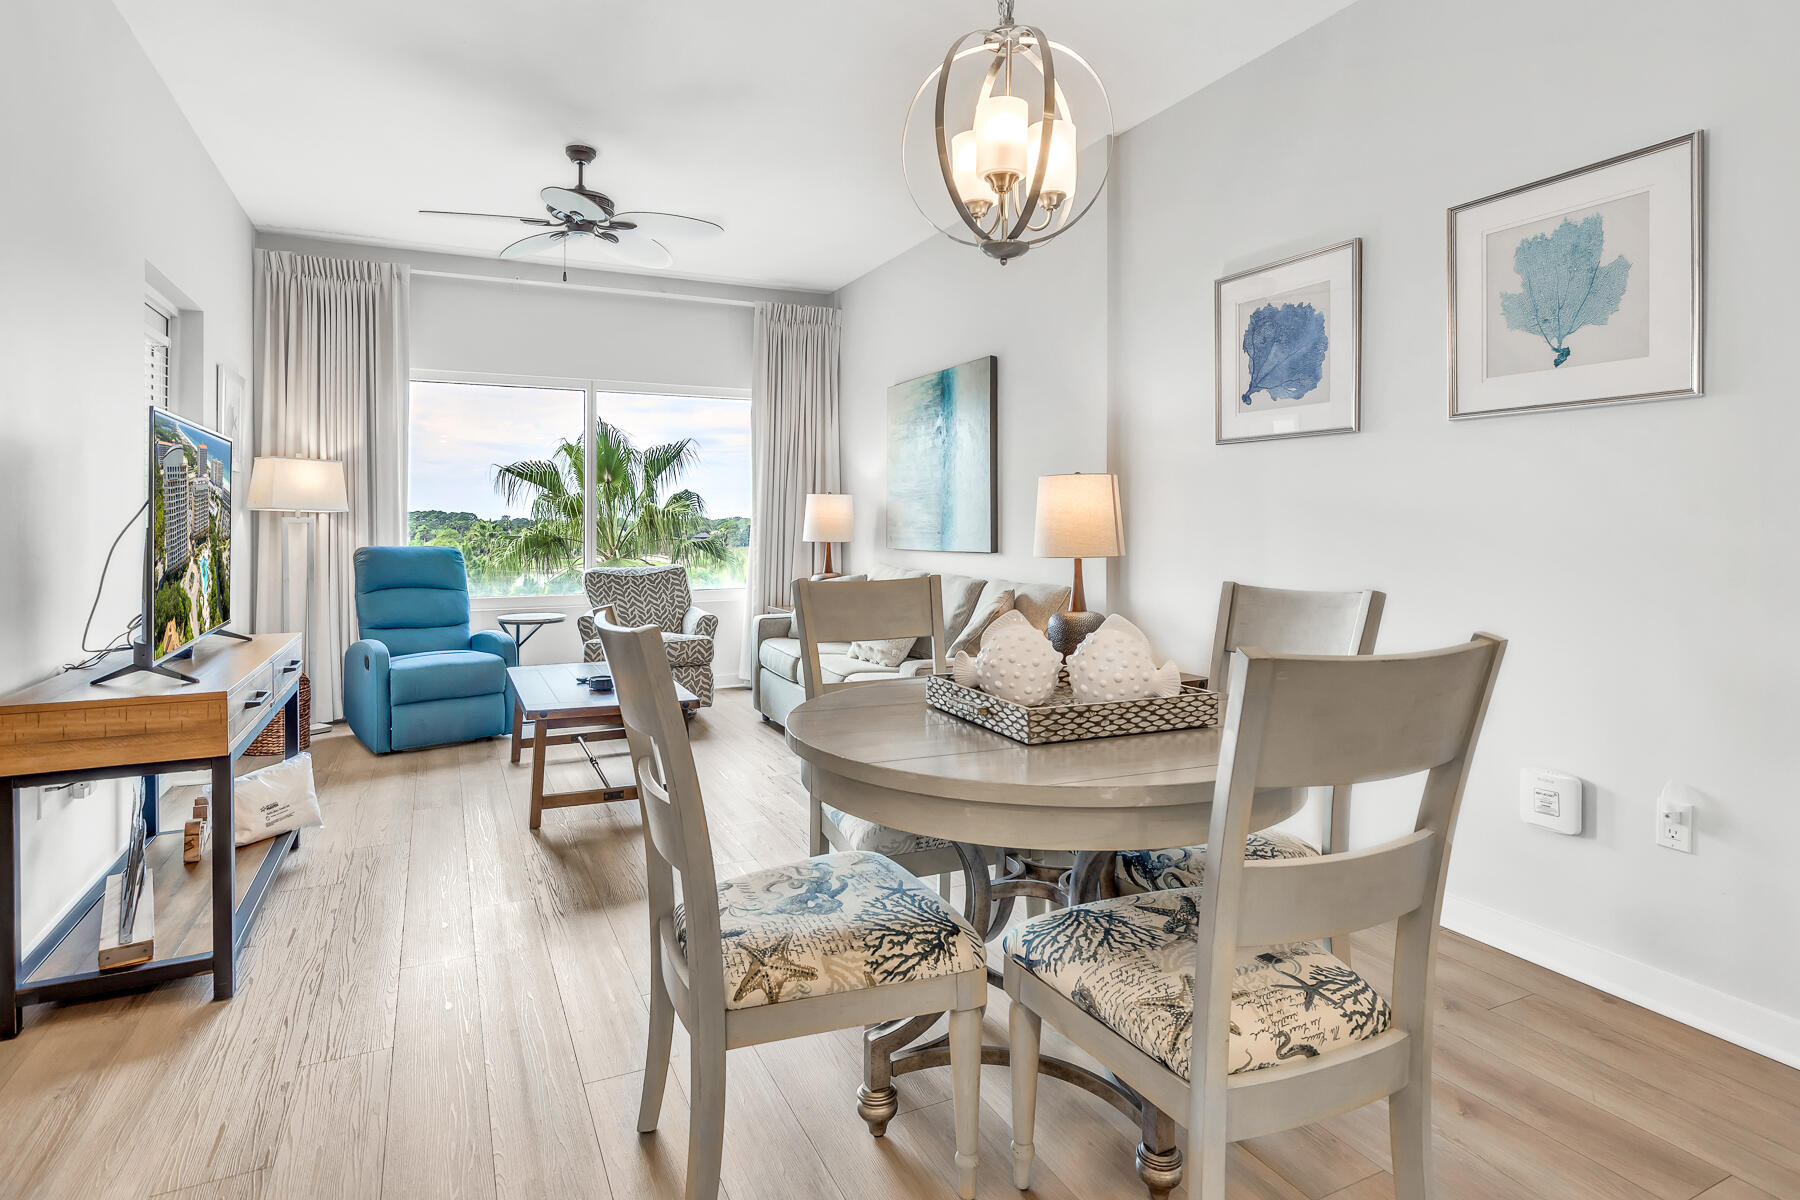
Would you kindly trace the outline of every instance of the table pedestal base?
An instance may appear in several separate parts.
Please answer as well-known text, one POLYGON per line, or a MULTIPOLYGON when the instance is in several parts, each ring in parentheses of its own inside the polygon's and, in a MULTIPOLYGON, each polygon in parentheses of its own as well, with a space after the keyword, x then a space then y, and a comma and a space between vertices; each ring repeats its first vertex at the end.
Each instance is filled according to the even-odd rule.
MULTIPOLYGON (((1000 850, 1000 878, 990 879, 983 847, 953 842, 963 864, 967 890, 963 912, 984 943, 1007 922, 1015 899, 1044 900, 1066 905, 1116 896, 1113 851, 1081 851, 1072 868, 1039 861, 1019 850, 1000 850)), ((1136 1168, 1152 1200, 1165 1200, 1181 1182, 1183 1155, 1176 1142, 1174 1121, 1114 1076, 1045 1054, 1039 1058, 1039 1075, 1072 1084, 1105 1101, 1140 1126, 1141 1138, 1136 1154, 1136 1168)), ((948 1036, 918 1043, 939 1021, 940 1015, 926 1015, 869 1027, 865 1032, 865 1080, 858 1090, 858 1111, 875 1137, 882 1137, 899 1107, 895 1077, 920 1070, 951 1065, 948 1036)), ((1009 1066, 1009 1047, 983 1045, 981 1060, 983 1066, 1009 1066)), ((1002 972, 989 968, 991 985, 1001 987, 1002 972)))

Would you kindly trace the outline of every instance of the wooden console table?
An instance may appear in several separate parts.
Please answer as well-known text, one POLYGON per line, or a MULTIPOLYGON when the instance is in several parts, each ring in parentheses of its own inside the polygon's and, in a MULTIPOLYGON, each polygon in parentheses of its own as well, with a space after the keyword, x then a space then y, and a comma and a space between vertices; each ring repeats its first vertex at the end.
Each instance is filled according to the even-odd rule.
POLYGON ((185 685, 161 676, 137 674, 92 687, 105 667, 69 672, 0 698, 0 923, 0 1039, 16 1037, 25 1005, 99 996, 211 971, 216 999, 229 999, 234 993, 236 959, 283 857, 299 843, 296 831, 233 852, 233 763, 281 712, 288 757, 298 752, 301 638, 294 634, 264 634, 242 642, 216 636, 201 640, 183 669, 199 682, 185 685), (101 972, 96 961, 104 877, 34 949, 23 947, 20 856, 20 790, 104 779, 139 777, 145 781, 146 824, 155 836, 156 776, 194 770, 210 770, 212 789, 211 948, 194 946, 206 898, 205 875, 181 864, 179 831, 153 841, 145 856, 156 886, 157 956, 142 964, 101 972), (237 886, 240 864, 251 872, 247 887, 237 886))

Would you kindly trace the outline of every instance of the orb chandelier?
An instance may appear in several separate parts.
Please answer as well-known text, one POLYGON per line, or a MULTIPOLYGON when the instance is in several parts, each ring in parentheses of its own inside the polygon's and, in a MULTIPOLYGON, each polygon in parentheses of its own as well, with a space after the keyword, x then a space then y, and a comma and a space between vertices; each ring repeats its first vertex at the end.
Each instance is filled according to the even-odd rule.
POLYGON ((903 133, 902 158, 909 191, 921 213, 951 239, 976 246, 1002 264, 1063 233, 1086 215, 1104 187, 1110 164, 1112 113, 1104 86, 1086 60, 1067 46, 1050 40, 1039 28, 1014 24, 1014 0, 998 0, 999 25, 960 36, 915 92, 903 133), (922 197, 908 149, 915 142, 914 115, 928 91, 934 93, 935 159, 954 219, 934 218, 927 205, 942 209, 934 185, 923 184, 932 197, 922 197), (1078 81, 1094 94, 1078 126, 1067 92, 1078 81), (961 104, 952 103, 952 91, 960 92, 961 104), (969 92, 974 91, 972 109, 966 106, 969 92), (1067 73, 1071 63, 1083 74, 1067 73), (1085 154, 1080 138, 1089 138, 1085 154))

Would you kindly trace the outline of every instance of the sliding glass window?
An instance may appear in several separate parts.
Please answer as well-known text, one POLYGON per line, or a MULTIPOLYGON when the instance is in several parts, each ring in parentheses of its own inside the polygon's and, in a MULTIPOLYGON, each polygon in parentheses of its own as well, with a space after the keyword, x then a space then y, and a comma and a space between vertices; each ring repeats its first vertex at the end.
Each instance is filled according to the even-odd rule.
POLYGON ((474 596, 578 594, 583 565, 684 562, 694 589, 743 587, 749 534, 750 405, 743 397, 629 392, 583 382, 509 382, 415 378, 410 395, 409 537, 412 544, 461 547, 474 596))

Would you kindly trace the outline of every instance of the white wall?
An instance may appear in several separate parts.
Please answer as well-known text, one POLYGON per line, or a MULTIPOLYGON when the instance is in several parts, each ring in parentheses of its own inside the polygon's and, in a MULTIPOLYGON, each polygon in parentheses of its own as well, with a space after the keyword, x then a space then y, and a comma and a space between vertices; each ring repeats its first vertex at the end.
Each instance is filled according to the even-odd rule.
MULTIPOLYGON (((856 539, 849 556, 852 568, 875 561, 985 577, 1062 581, 1071 574, 1068 561, 1032 557, 1036 480, 1041 474, 1106 470, 1107 203, 1104 196, 1083 222, 1053 243, 1002 266, 971 248, 937 236, 848 285, 837 296, 843 315, 840 384, 843 489, 855 498, 856 539), (886 549, 886 390, 895 383, 989 354, 998 356, 999 548, 996 554, 932 553, 886 549)), ((1089 606, 1104 605, 1107 587, 1102 563, 1086 568, 1089 606)))
MULTIPOLYGON (((82 627, 109 544, 145 495, 147 468, 142 309, 147 268, 161 273, 204 313, 197 355, 177 372, 199 388, 178 405, 187 416, 213 421, 215 367, 221 361, 251 376, 251 226, 116 10, 105 0, 11 0, 0 8, 0 158, 5 164, 0 211, 0 404, 8 435, 0 441, 0 471, 8 517, 0 526, 0 692, 29 683, 80 657, 82 627)), ((24 932, 29 946, 118 854, 128 810, 114 786, 77 801, 60 792, 27 798, 23 808, 24 932)), ((116 634, 141 604, 141 524, 121 545, 93 630, 96 645, 116 634)), ((247 596, 247 554, 234 555, 234 595, 247 596)))
MULTIPOLYGON (((1365 0, 1121 137, 1105 262, 1090 247, 1058 246, 1027 256, 1045 290, 1035 295, 948 242, 915 250, 846 288, 845 456, 865 490, 878 478, 880 387, 915 371, 997 351, 1003 392, 1035 351, 1066 372, 1089 369, 1095 351, 1062 325, 1039 334, 1024 311, 1090 315, 1106 292, 1108 407, 1071 385, 1039 389, 1028 422, 1003 420, 1002 439, 1045 437, 1042 428, 1108 432, 1107 463, 1122 474, 1128 553, 1114 565, 1112 601, 1190 668, 1206 663, 1219 581, 1233 579, 1296 587, 1380 587, 1390 594, 1380 648, 1426 648, 1487 628, 1512 639, 1459 829, 1446 923, 1767 1052, 1800 1063, 1800 963, 1784 947, 1800 898, 1790 855, 1800 833, 1796 622, 1790 608, 1800 585, 1800 518, 1791 465, 1800 425, 1789 361, 1795 305, 1782 284, 1800 269, 1791 199, 1800 183, 1791 129, 1800 89, 1788 59, 1800 13, 1765 0, 1725 0, 1677 19, 1652 18, 1632 0, 1525 0, 1505 6, 1365 0), (1708 395, 1697 399, 1450 424, 1445 415, 1444 221, 1447 206, 1702 127, 1709 131, 1708 395), (1212 282, 1217 276, 1353 236, 1365 239, 1363 433, 1215 448, 1212 431, 1212 282), (1562 767, 1590 780, 1588 833, 1566 839, 1518 822, 1516 773, 1522 765, 1562 767), (1708 794, 1691 858, 1652 845, 1653 802, 1666 779, 1684 780, 1708 794)), ((1023 469, 1002 480, 1009 555, 1029 549, 1013 518, 1032 495, 1023 469)), ((1382 820, 1367 797, 1365 834, 1382 820)))

